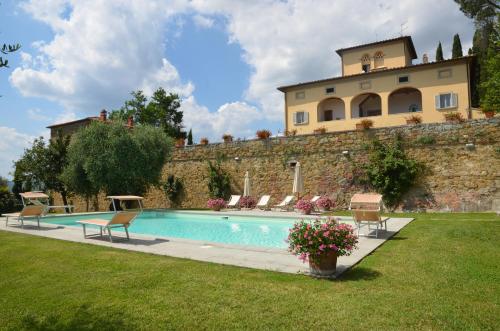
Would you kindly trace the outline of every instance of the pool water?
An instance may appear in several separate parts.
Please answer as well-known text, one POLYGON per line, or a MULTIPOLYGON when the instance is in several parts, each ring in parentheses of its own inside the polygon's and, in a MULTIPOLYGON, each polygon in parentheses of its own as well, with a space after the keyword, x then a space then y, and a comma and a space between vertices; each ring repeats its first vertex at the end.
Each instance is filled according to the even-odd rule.
MULTIPOLYGON (((285 240, 288 235, 289 229, 297 219, 290 218, 280 218, 245 216, 230 216, 193 213, 187 213, 155 211, 145 211, 138 216, 129 229, 130 233, 189 239, 208 242, 277 248, 283 248, 287 247, 285 240)), ((92 215, 80 215, 49 217, 44 217, 43 222, 68 226, 82 226, 75 221, 86 219, 111 219, 114 214, 111 213, 92 215)), ((124 231, 119 228, 115 231, 124 231)))

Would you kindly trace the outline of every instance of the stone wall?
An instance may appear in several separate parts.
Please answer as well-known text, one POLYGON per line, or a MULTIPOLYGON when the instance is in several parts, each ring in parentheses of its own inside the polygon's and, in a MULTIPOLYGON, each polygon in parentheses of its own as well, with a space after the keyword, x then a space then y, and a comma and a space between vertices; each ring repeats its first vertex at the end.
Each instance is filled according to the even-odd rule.
MULTIPOLYGON (((408 154, 426 165, 427 169, 418 186, 412 189, 405 199, 402 209, 461 210, 491 210, 500 193, 500 170, 499 118, 468 121, 460 124, 431 124, 374 129, 363 131, 352 131, 246 141, 201 145, 175 149, 171 159, 164 167, 164 177, 170 174, 182 179, 184 187, 180 208, 205 208, 208 197, 207 182, 207 160, 213 160, 219 155, 225 158, 221 166, 231 175, 233 193, 242 193, 245 170, 250 172, 253 197, 271 193, 273 205, 292 191, 293 168, 288 164, 292 161, 300 161, 303 172, 306 195, 327 194, 337 199, 339 206, 344 207, 352 194, 364 189, 355 183, 359 165, 367 159, 366 147, 375 138, 384 141, 391 141, 398 132, 404 136, 408 154)), ((150 208, 156 207, 161 208, 170 207, 161 189, 152 189, 146 196, 145 205, 150 208)), ((73 201, 81 212, 85 209, 85 203, 76 197, 73 201)), ((99 199, 101 209, 106 208, 103 199, 99 199)))

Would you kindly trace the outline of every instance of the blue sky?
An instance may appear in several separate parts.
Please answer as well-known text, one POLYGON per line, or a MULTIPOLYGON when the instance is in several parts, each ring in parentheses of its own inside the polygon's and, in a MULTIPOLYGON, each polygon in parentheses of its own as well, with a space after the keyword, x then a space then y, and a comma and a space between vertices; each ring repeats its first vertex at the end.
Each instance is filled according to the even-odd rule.
POLYGON ((22 50, 8 56, 10 68, 0 70, 0 176, 9 176, 12 163, 36 136, 47 135, 46 125, 96 115, 102 108, 111 109, 119 107, 128 97, 132 90, 143 89, 148 95, 159 86, 182 95, 186 128, 192 128, 196 140, 205 137, 217 142, 225 132, 238 137, 252 137, 257 129, 269 129, 275 133, 283 130, 283 95, 276 90, 276 86, 340 75, 340 61, 334 49, 399 36, 401 23, 405 23, 405 34, 412 35, 420 59, 427 52, 432 60, 438 40, 443 43, 445 54, 450 54, 453 35, 459 32, 465 52, 471 43, 473 23, 463 15, 453 0, 422 0, 418 2, 407 0, 392 0, 368 2, 361 0, 261 0, 254 1, 222 0, 128 0, 27 0, 23 1, 3 0, 0 9, 0 42, 20 42, 22 50))

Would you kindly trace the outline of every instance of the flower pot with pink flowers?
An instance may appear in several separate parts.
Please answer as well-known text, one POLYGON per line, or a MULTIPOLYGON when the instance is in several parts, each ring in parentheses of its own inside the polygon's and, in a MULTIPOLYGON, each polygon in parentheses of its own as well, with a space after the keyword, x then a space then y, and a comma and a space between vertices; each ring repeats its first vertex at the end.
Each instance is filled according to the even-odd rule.
POLYGON ((334 207, 334 201, 330 198, 326 196, 322 196, 316 201, 316 205, 319 210, 323 212, 325 211, 329 211, 330 209, 334 207))
POLYGON ((295 209, 299 210, 302 214, 306 214, 306 215, 310 214, 314 207, 313 203, 310 200, 302 199, 295 204, 295 209))
POLYGON ((209 199, 207 202, 207 207, 213 210, 214 211, 219 211, 224 208, 226 207, 226 203, 224 199, 220 198, 217 198, 213 199, 209 199))
POLYGON ((244 196, 240 198, 239 204, 242 209, 252 209, 256 207, 257 202, 255 198, 250 196, 244 196))
POLYGON ((334 277, 336 272, 337 258, 340 256, 350 255, 357 246, 358 238, 354 233, 353 227, 347 224, 339 223, 332 219, 324 221, 317 219, 312 221, 308 221, 302 220, 296 223, 289 231, 287 241, 289 245, 288 249, 293 254, 298 256, 304 263, 308 260, 311 275, 318 277, 334 277))

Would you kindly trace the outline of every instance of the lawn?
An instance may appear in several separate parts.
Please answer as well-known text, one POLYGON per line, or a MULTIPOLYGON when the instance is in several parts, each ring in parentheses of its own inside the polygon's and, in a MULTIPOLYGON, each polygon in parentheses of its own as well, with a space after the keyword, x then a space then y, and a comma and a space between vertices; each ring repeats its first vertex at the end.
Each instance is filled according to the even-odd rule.
POLYGON ((497 330, 500 323, 500 218, 492 214, 410 214, 417 219, 337 281, 316 280, 303 276, 226 266, 55 240, 0 231, 0 329, 15 330, 73 330, 192 329, 325 330, 393 329, 480 330, 497 330))

